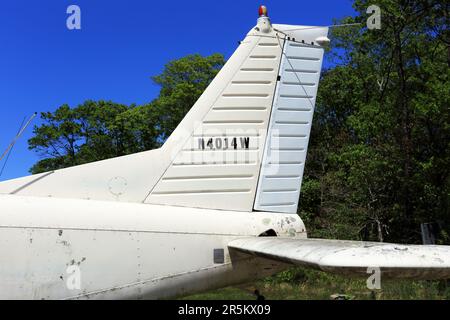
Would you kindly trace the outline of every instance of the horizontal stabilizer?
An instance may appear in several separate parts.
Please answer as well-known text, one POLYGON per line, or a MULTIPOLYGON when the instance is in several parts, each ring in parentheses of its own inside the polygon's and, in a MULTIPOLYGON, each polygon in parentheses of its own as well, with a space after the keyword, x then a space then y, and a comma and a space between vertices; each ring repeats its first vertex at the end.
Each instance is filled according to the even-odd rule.
POLYGON ((426 280, 450 278, 450 246, 424 245, 404 245, 383 243, 313 239, 291 239, 271 237, 260 237, 235 240, 228 244, 229 248, 253 255, 302 266, 309 267, 323 271, 348 276, 359 276, 368 277, 374 268, 379 268, 385 278, 419 279, 426 280))

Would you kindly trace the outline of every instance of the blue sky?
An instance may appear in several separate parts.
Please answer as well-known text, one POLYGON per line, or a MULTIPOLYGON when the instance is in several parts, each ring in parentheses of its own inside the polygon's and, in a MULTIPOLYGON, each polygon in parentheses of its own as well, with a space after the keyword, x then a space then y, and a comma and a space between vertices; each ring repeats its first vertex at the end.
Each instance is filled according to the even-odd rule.
MULTIPOLYGON (((16 0, 2 2, 0 16, 0 155, 5 150, 16 133, 24 117, 30 117, 33 112, 52 111, 64 103, 74 106, 88 99, 102 99, 128 104, 140 104, 148 102, 157 96, 159 88, 152 83, 150 77, 161 72, 165 63, 170 60, 194 53, 205 55, 220 52, 228 58, 236 48, 238 41, 256 24, 259 4, 266 4, 273 23, 313 25, 331 25, 334 19, 354 14, 350 0, 317 0, 313 1, 291 0, 268 0, 263 2, 250 0, 232 1, 184 1, 118 0, 114 1, 98 0, 49 0, 33 1, 16 0), (68 30, 66 26, 66 9, 73 3, 81 8, 81 30, 68 30)), ((31 126, 15 147, 1 180, 27 175, 30 167, 41 158, 27 147, 27 140, 33 135, 31 126)), ((39 118, 32 123, 39 124, 39 118)))

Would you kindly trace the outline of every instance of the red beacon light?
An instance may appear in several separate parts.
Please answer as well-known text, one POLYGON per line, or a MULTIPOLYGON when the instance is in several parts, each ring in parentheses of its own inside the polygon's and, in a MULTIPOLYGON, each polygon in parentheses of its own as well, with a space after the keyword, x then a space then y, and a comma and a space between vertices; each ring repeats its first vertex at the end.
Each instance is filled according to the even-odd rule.
POLYGON ((268 11, 266 6, 262 5, 259 8, 259 16, 262 17, 268 17, 268 11))
POLYGON ((270 33, 272 30, 272 28, 270 20, 268 16, 268 11, 266 7, 267 6, 261 5, 259 8, 259 14, 258 23, 256 29, 259 32, 266 33, 270 33))

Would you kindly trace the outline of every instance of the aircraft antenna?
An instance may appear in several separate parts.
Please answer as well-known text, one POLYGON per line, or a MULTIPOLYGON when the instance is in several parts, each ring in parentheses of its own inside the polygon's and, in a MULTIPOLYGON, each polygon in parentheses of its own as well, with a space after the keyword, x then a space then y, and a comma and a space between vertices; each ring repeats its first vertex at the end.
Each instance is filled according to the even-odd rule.
POLYGON ((5 151, 0 157, 0 162, 6 157, 6 159, 0 172, 0 177, 3 173, 10 156, 15 144, 25 131, 32 121, 37 115, 36 111, 24 125, 24 123, 26 118, 24 117, 18 132, 10 144, 5 151))

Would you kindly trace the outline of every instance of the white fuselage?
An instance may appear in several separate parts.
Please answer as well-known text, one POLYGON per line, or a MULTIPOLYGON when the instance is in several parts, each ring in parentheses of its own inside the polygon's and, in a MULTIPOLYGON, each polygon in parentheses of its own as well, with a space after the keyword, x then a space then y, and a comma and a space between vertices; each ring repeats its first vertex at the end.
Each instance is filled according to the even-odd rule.
POLYGON ((238 212, 143 204, 0 195, 0 299, 153 299, 174 297, 247 282, 282 270, 286 265, 260 258, 254 258, 229 251, 227 245, 230 241, 240 238, 257 236, 271 229, 282 237, 306 237, 304 225, 297 215, 256 212, 238 212))

